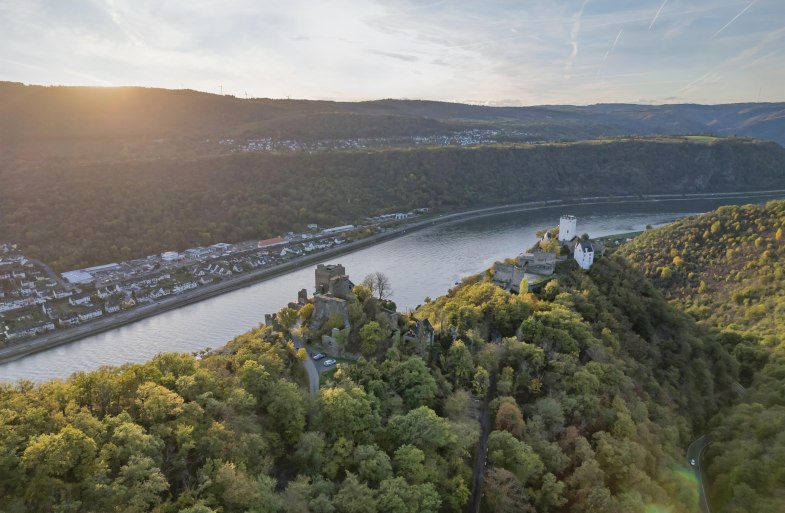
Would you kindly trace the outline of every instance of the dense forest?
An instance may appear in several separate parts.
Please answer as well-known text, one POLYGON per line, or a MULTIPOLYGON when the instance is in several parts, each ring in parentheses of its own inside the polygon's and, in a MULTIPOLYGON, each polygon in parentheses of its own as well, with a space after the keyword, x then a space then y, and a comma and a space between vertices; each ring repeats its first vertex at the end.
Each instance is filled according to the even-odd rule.
POLYGON ((313 223, 325 226, 358 222, 366 216, 421 207, 444 210, 529 200, 636 193, 737 191, 785 187, 785 149, 774 144, 747 140, 661 138, 608 140, 581 143, 517 146, 452 147, 342 152, 247 153, 183 158, 88 160, 61 157, 0 161, 0 240, 17 242, 25 254, 47 262, 60 271, 208 244, 266 238, 313 223))
POLYGON ((636 267, 640 267, 673 302, 703 324, 723 330, 717 338, 739 363, 741 384, 746 388, 738 405, 712 419, 708 433, 713 441, 706 453, 711 484, 710 493, 714 512, 781 512, 785 503, 785 323, 785 239, 785 201, 777 201, 762 205, 727 206, 710 213, 678 221, 667 227, 648 232, 620 250, 636 267))
POLYGON ((785 187, 785 149, 776 144, 732 137, 737 135, 770 139, 782 143, 783 104, 691 105, 646 106, 628 105, 493 107, 425 101, 383 100, 351 103, 299 100, 243 99, 199 92, 141 88, 44 87, 0 81, 0 241, 18 242, 23 251, 61 271, 207 244, 273 237, 308 224, 333 225, 352 223, 371 215, 421 207, 446 210, 543 198, 655 192, 705 192, 785 187), (725 140, 706 137, 614 138, 631 134, 643 136, 675 134, 713 134, 732 138, 725 140), (262 151, 253 150, 247 143, 260 139, 288 143, 262 151), (352 145, 358 140, 379 139, 367 148, 352 145))
POLYGON ((391 315, 391 302, 377 299, 362 285, 349 296, 350 329, 338 342, 347 355, 335 372, 324 374, 318 395, 309 398, 301 360, 309 356, 292 345, 292 336, 318 340, 334 320, 319 328, 296 328, 298 316, 307 325, 314 307, 281 310, 273 327, 260 327, 209 353, 195 356, 162 354, 147 363, 100 370, 38 385, 24 382, 0 387, 0 511, 40 511, 270 512, 399 513, 460 512, 473 500, 474 474, 483 477, 482 493, 474 493, 484 512, 644 513, 653 511, 694 512, 698 495, 683 452, 719 409, 733 399, 736 363, 715 337, 666 302, 646 278, 619 256, 600 259, 587 274, 572 263, 561 266, 556 277, 539 294, 512 294, 491 283, 489 272, 464 280, 446 296, 429 301, 411 315, 391 315), (403 336, 418 319, 428 319, 435 328, 434 342, 403 336))

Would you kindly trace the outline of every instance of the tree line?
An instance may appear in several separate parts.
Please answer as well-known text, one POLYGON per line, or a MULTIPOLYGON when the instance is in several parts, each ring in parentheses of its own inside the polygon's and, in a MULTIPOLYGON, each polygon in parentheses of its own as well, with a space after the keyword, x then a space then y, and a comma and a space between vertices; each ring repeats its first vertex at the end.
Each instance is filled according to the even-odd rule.
POLYGON ((785 184, 785 149, 773 144, 736 140, 700 143, 671 140, 609 140, 600 142, 530 146, 501 146, 470 148, 428 148, 374 151, 274 154, 236 154, 219 156, 135 159, 109 157, 97 160, 74 157, 4 159, 0 164, 0 240, 16 241, 26 254, 47 262, 60 271, 215 243, 268 238, 289 231, 305 230, 308 223, 326 226, 362 222, 366 216, 424 207, 442 211, 520 201, 602 195, 666 192, 706 192, 776 188, 785 184))

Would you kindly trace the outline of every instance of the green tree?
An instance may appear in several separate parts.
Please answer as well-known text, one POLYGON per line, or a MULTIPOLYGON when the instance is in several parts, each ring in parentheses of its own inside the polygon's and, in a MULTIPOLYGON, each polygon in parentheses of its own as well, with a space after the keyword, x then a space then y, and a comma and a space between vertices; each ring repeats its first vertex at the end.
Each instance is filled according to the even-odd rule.
POLYGON ((475 373, 474 378, 472 383, 472 387, 475 395, 483 397, 487 392, 489 386, 489 382, 490 378, 488 371, 483 367, 478 367, 475 373))
POLYGON ((468 385, 471 378, 474 373, 474 364, 470 352, 462 340, 455 340, 452 344, 447 354, 446 362, 445 366, 448 374, 452 379, 453 385, 468 385))
POLYGON ((369 439, 373 430, 379 425, 379 417, 372 409, 371 404, 364 390, 356 386, 348 386, 344 387, 329 387, 321 389, 318 397, 319 411, 319 424, 323 430, 328 440, 335 440, 341 436, 360 441, 369 439))
POLYGON ((379 348, 379 346, 384 339, 386 334, 377 321, 371 321, 366 324, 360 329, 361 349, 362 353, 367 356, 373 355, 379 348))
POLYGON ((348 473, 338 492, 333 499, 333 503, 338 513, 373 513, 378 512, 376 494, 367 485, 359 481, 354 474, 348 473))
POLYGON ((424 482, 427 477, 426 469, 424 465, 425 459, 425 455, 423 451, 414 445, 406 444, 398 447, 395 452, 394 459, 394 466, 397 475, 404 478, 411 484, 416 484, 424 482))
POLYGON ((538 454, 528 445, 517 439, 510 433, 506 431, 492 431, 488 439, 488 460, 492 465, 506 469, 513 473, 524 486, 532 480, 538 479, 544 471, 544 466, 538 454))
POLYGON ((314 309, 314 305, 312 303, 308 303, 299 308, 298 315, 301 320, 303 325, 309 325, 314 309))
POLYGON ((280 379, 271 384, 267 392, 265 408, 268 414, 266 418, 270 427, 283 438, 287 444, 294 444, 302 435, 305 425, 305 401, 299 388, 291 381, 280 379))
POLYGON ((380 486, 378 499, 379 511, 383 513, 437 513, 441 504, 441 499, 431 483, 409 485, 403 478, 398 477, 385 480, 380 486))
POLYGON ((276 320, 279 325, 285 334, 287 334, 293 328, 296 323, 298 319, 298 311, 288 307, 283 307, 277 312, 276 316, 276 320))
POLYGON ((413 408, 419 405, 430 405, 434 400, 438 391, 436 382, 425 363, 421 358, 415 356, 409 358, 394 366, 389 375, 389 382, 392 387, 401 397, 407 408, 413 408))
POLYGON ((433 453, 437 450, 453 442, 453 437, 445 420, 437 415, 432 409, 424 406, 409 411, 406 415, 392 417, 389 422, 387 430, 396 447, 409 444, 418 447, 427 454, 433 453))
POLYGON ((392 475, 392 466, 389 456, 374 445, 360 445, 355 448, 354 457, 357 467, 357 473, 358 477, 368 483, 376 484, 377 485, 392 475))

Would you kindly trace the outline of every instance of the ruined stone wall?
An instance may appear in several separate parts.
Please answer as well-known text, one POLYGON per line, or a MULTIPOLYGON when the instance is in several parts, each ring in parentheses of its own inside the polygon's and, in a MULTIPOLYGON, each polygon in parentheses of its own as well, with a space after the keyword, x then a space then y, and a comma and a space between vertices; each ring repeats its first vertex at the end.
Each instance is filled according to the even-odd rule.
POLYGON ((310 329, 320 329, 324 324, 332 315, 337 314, 343 319, 345 328, 349 328, 348 304, 346 300, 330 296, 318 295, 314 297, 314 310, 311 318, 310 329))
POLYGON ((340 264, 319 264, 315 271, 315 289, 317 294, 327 293, 329 289, 330 279, 337 276, 345 275, 346 273, 344 266, 340 264))

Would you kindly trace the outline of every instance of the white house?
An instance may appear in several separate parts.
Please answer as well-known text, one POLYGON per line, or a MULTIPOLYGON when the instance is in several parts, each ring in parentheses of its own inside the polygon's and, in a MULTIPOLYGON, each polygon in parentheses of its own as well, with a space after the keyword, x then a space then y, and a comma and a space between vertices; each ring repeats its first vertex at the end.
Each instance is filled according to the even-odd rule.
POLYGON ((97 296, 101 299, 107 299, 113 295, 121 293, 120 287, 116 284, 112 286, 108 286, 97 291, 97 296))
POLYGON ((188 290, 192 289, 197 288, 197 283, 193 281, 189 282, 178 284, 173 287, 172 292, 174 294, 179 294, 188 290))
POLYGON ((560 217, 559 230, 559 237, 560 241, 569 241, 573 239, 577 234, 577 217, 570 215, 564 215, 560 217))
POLYGON ((328 235, 340 233, 352 230, 356 227, 350 224, 351 225, 346 225, 325 229, 320 232, 324 235, 328 235))
POLYGON ((72 296, 68 298, 68 302, 73 306, 82 305, 86 305, 91 304, 91 296, 88 294, 80 294, 82 295, 72 296))
POLYGON ((57 299, 63 299, 69 297, 73 295, 73 291, 64 289, 54 289, 52 293, 54 298, 57 299))
POLYGON ((78 315, 71 315, 69 316, 61 317, 58 321, 58 325, 61 327, 65 327, 79 324, 80 321, 78 315))
POLYGON ((181 258, 181 257, 178 252, 172 251, 169 251, 161 253, 161 259, 166 262, 172 262, 181 258))
POLYGON ((103 310, 100 308, 95 308, 79 314, 78 316, 79 320, 83 322, 92 319, 103 316, 103 310))
POLYGON ((592 266, 594 258, 594 249, 590 241, 580 241, 575 245, 574 254, 574 258, 582 269, 588 270, 592 266))

